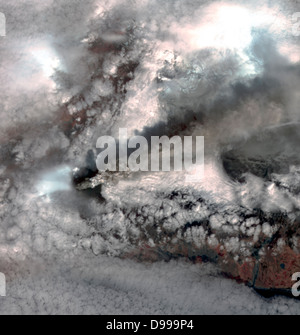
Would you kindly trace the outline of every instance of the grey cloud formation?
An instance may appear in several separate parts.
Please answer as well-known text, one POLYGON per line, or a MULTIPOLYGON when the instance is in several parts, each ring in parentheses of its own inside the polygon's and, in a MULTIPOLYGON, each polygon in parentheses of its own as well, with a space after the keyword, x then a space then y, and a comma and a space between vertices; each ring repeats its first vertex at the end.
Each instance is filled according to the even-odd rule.
MULTIPOLYGON (((268 301, 263 300, 247 288, 223 278, 218 278, 215 270, 208 265, 202 265, 199 269, 184 262, 157 263, 152 265, 139 264, 132 262, 98 256, 94 259, 81 257, 76 264, 68 262, 58 262, 55 267, 47 262, 31 264, 31 272, 28 274, 28 267, 24 265, 24 271, 11 278, 6 302, 0 305, 0 314, 40 314, 55 315, 59 314, 74 315, 82 314, 113 315, 143 315, 147 314, 156 315, 245 314, 284 314, 289 315, 298 313, 298 303, 283 297, 274 298, 268 301)), ((19 272, 22 265, 18 264, 19 272)))

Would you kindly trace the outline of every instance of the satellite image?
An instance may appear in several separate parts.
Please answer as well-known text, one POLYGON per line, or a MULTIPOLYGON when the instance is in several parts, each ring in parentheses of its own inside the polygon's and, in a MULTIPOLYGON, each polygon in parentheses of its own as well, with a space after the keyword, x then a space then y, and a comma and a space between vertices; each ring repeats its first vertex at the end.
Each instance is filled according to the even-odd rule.
MULTIPOLYGON (((0 0, 0 315, 173 315, 300 314, 300 0, 215 0, 0 0)), ((141 329, 141 323, 123 324, 116 317, 107 327, 121 330, 127 327, 136 333, 141 329)), ((175 322, 170 327, 181 327, 175 322)))

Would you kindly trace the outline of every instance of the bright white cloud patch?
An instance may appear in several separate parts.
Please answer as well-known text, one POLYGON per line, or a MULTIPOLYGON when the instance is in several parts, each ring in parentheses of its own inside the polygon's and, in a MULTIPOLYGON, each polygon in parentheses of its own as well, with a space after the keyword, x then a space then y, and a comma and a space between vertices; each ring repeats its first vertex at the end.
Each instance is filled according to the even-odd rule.
POLYGON ((31 48, 31 51, 32 55, 37 62, 41 67, 44 73, 47 77, 51 77, 54 73, 59 68, 60 62, 58 58, 54 53, 49 47, 39 46, 31 48))
POLYGON ((40 196, 46 195, 50 195, 53 193, 60 191, 67 191, 71 190, 71 169, 68 167, 61 167, 45 173, 40 177, 40 181, 37 183, 36 188, 40 196))

